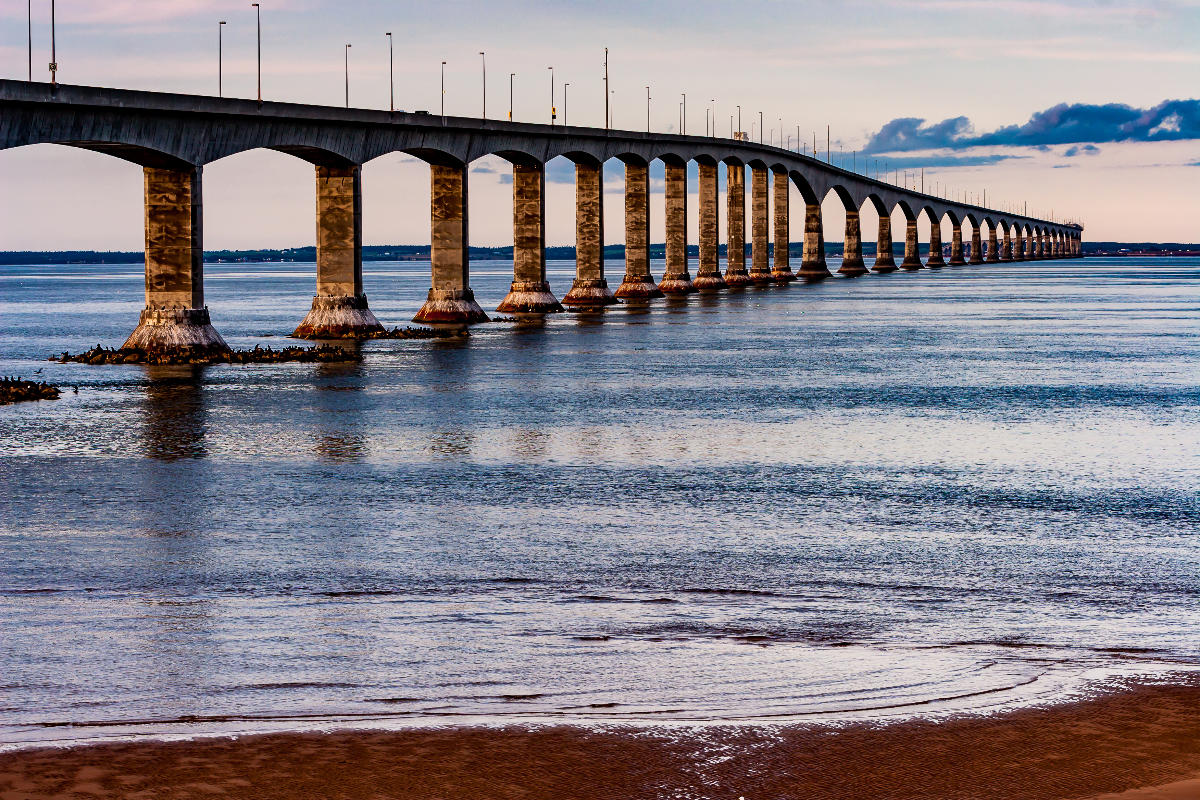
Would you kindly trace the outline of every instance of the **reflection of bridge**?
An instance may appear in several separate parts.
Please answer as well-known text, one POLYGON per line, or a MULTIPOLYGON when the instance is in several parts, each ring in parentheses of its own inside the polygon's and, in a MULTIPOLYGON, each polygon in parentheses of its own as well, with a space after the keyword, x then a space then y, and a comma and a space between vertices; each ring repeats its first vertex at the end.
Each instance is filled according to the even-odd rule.
POLYGON ((847 209, 842 274, 868 273, 862 257, 859 211, 869 201, 880 215, 875 272, 894 271, 890 215, 898 206, 907 220, 902 269, 920 269, 916 220, 923 214, 932 222, 928 267, 942 266, 941 219, 948 218, 954 231, 949 265, 1079 256, 1082 229, 929 196, 855 174, 784 149, 728 139, 534 124, 81 87, 0 80, 0 149, 40 143, 59 143, 110 154, 145 167, 146 309, 127 347, 224 346, 211 325, 202 297, 202 165, 250 149, 267 148, 294 155, 315 164, 317 189, 317 295, 297 335, 348 336, 379 328, 362 291, 360 166, 374 158, 399 150, 430 163, 432 186, 432 287, 416 321, 461 323, 487 320, 470 290, 467 251, 467 165, 473 160, 492 153, 512 162, 514 199, 514 280, 499 311, 544 313, 563 309, 545 281, 545 162, 564 155, 576 165, 577 275, 562 304, 574 308, 604 306, 625 299, 827 277, 820 202, 833 191, 847 209), (613 157, 625 164, 626 272, 620 287, 612 293, 604 277, 602 164, 613 157), (649 163, 657 158, 665 164, 666 267, 661 283, 651 276, 648 257, 649 163), (699 266, 693 279, 687 261, 687 162, 699 165, 699 266), (797 274, 789 268, 789 184, 797 186, 806 208, 803 254, 797 274), (727 270, 718 271, 718 165, 727 168, 727 270), (751 259, 747 270, 745 250, 745 166, 751 170, 751 259), (964 220, 973 226, 968 263, 960 229, 964 220), (981 226, 990 229, 985 257, 981 226), (769 193, 775 209, 769 221, 769 193))

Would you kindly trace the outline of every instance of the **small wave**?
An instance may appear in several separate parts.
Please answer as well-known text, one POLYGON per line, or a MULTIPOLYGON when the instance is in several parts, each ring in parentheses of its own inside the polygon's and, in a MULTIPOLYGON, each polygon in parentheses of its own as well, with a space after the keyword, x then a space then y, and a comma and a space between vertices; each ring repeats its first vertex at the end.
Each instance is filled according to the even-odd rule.
POLYGON ((393 590, 340 590, 338 591, 331 591, 317 592, 318 596, 331 597, 379 596, 396 595, 401 593, 393 590))
POLYGON ((337 682, 269 682, 263 683, 246 685, 240 688, 248 690, 304 689, 317 688, 358 688, 362 684, 337 682))

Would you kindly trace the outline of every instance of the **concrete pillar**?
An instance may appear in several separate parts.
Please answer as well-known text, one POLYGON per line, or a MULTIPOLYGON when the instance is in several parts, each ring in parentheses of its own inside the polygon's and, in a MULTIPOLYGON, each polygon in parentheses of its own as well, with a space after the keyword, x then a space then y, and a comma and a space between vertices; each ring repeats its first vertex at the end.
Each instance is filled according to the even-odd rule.
POLYGON ((1034 243, 1034 249, 1033 258, 1036 260, 1040 260, 1045 258, 1045 243, 1044 234, 1036 231, 1033 237, 1034 243))
POLYGON ((1000 254, 1001 261, 1008 262, 1013 260, 1013 244, 1011 236, 1011 228, 1005 227, 1004 231, 1000 254))
POLYGON ((923 269, 923 265, 919 257, 919 248, 917 222, 915 218, 906 220, 906 231, 904 257, 900 268, 910 271, 923 269))
POLYGON ((952 232, 951 255, 948 264, 951 266, 960 266, 965 264, 961 226, 961 222, 952 222, 952 232))
POLYGON ((790 267, 789 249, 790 245, 789 214, 789 200, 790 180, 786 170, 772 173, 773 209, 773 233, 774 255, 771 276, 774 281, 780 283, 787 283, 796 279, 790 267))
POLYGON ((798 277, 807 282, 820 281, 832 275, 828 269, 825 254, 821 205, 817 203, 805 203, 805 222, 802 261, 798 277))
POLYGON ((310 311, 292 335, 299 338, 312 339, 339 338, 364 338, 384 330, 369 308, 362 284, 362 234, 361 167, 357 165, 333 167, 316 166, 316 243, 317 289, 310 311))
POLYGON ((981 231, 978 224, 973 224, 971 243, 971 253, 968 263, 974 265, 980 264, 984 263, 983 259, 981 231))
POLYGON ((1000 254, 996 229, 995 225, 990 225, 989 238, 986 259, 987 262, 1000 262, 1000 254))
POLYGON ((945 266, 946 264, 942 251, 941 231, 940 220, 931 221, 929 256, 925 266, 932 268, 940 268, 945 266))
POLYGON ((1055 234, 1055 253, 1056 257, 1061 258, 1065 257, 1063 242, 1063 235, 1060 231, 1055 234))
POLYGON ((1013 227, 1013 237, 1014 241, 1012 255, 1012 260, 1019 262, 1025 260, 1025 241, 1019 228, 1013 227))
POLYGON ((687 172, 686 163, 675 164, 667 163, 665 167, 665 264, 663 277, 657 287, 665 294, 682 295, 698 291, 692 282, 688 264, 687 241, 687 172))
POLYGON ((211 324, 203 293, 202 192, 202 167, 179 170, 146 167, 144 171, 145 234, 145 288, 146 304, 137 326, 121 347, 153 353, 187 356, 226 352, 229 348, 211 324))
POLYGON ((1025 260, 1035 260, 1037 247, 1036 242, 1037 234, 1031 231, 1028 237, 1026 237, 1026 241, 1025 260))
POLYGON ((568 293, 562 300, 563 305, 575 309, 601 308, 618 302, 605 279, 603 253, 603 213, 602 168, 600 164, 576 163, 576 276, 568 293))
POLYGON ((545 252, 545 185, 544 166, 540 164, 513 164, 513 252, 514 274, 509 293, 496 309, 503 313, 545 314, 563 311, 563 307, 551 292, 546 275, 545 252))
POLYGON ((888 273, 897 270, 892 249, 891 222, 890 214, 881 213, 879 217, 877 239, 877 249, 875 262, 872 269, 878 273, 888 273))
POLYGON ((766 285, 772 282, 768 246, 769 235, 768 204, 768 170, 761 166, 752 166, 751 170, 752 184, 751 214, 752 220, 751 265, 749 273, 751 280, 757 285, 766 285))
POLYGON ((869 272, 865 266, 862 256, 860 216, 857 210, 847 210, 846 215, 844 240, 843 261, 837 273, 852 277, 861 276, 869 272))
POLYGON ((726 284, 720 272, 719 263, 718 180, 716 164, 700 163, 698 167, 699 175, 699 260, 697 273, 692 283, 699 291, 714 291, 726 288, 726 284))
POLYGON ((727 164, 727 265, 724 277, 727 287, 743 287, 752 283, 745 264, 745 168, 742 164, 727 164))
POLYGON ((664 296, 650 272, 649 257, 649 187, 648 166, 630 163, 625 164, 625 273, 622 283, 616 292, 616 297, 626 299, 648 299, 664 296))
POLYGON ((466 324, 489 321, 487 317, 476 301, 469 285, 467 175, 467 166, 431 164, 431 246, 432 284, 425 303, 413 319, 418 322, 452 324, 466 324))

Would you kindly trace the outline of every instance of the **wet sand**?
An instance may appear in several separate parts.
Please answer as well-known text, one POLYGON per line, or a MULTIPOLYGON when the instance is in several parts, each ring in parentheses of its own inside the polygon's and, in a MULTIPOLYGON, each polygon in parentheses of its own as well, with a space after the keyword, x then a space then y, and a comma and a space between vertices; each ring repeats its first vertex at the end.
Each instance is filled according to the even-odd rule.
POLYGON ((578 800, 637 798, 823 798, 827 800, 953 800, 973 798, 1136 800, 1193 800, 1200 797, 1200 685, 1148 686, 1072 704, 995 716, 825 728, 813 726, 728 726, 704 728, 462 727, 380 732, 277 734, 171 743, 143 743, 15 752, 0 755, 0 800, 47 798, 354 798, 578 800))

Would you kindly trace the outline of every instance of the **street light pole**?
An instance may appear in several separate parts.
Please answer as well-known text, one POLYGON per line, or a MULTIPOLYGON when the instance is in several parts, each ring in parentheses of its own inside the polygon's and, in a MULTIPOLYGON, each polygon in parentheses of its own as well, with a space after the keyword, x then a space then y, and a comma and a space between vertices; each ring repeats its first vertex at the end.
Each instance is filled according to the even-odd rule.
POLYGON ((55 0, 51 0, 51 61, 49 65, 52 86, 57 86, 56 75, 57 70, 56 51, 56 36, 55 13, 55 0))
POLYGON ((32 83, 32 65, 33 61, 32 44, 32 0, 27 0, 27 22, 28 44, 28 80, 32 83))
POLYGON ((609 77, 608 58, 608 48, 604 47, 604 74, 605 96, 605 128, 609 129, 611 121, 610 102, 609 77))
POLYGON ((555 94, 554 70, 553 66, 549 66, 548 69, 550 73, 550 89, 551 111, 551 118, 550 125, 554 126, 556 118, 555 94))
POLYGON ((440 114, 443 126, 445 124, 445 81, 444 81, 446 61, 442 60, 441 63, 441 73, 440 104, 440 114))
POLYGON ((486 57, 484 51, 479 51, 479 55, 481 56, 482 76, 482 118, 487 119, 486 108, 486 57))
POLYGON ((345 105, 348 109, 350 104, 349 81, 349 77, 348 56, 351 44, 347 43, 344 48, 345 64, 345 105))
POLYGON ((646 92, 646 130, 648 134, 650 131, 650 100, 651 102, 650 86, 645 86, 646 92))
POLYGON ((394 63, 393 36, 391 32, 387 32, 386 35, 388 41, 389 57, 389 111, 394 113, 395 109, 394 98, 394 63))
POLYGON ((682 93, 682 103, 681 126, 681 134, 686 134, 687 109, 686 108, 686 93, 682 93))
POLYGON ((218 22, 218 97, 223 97, 223 28, 227 23, 223 20, 218 22))
POLYGON ((261 51, 261 8, 259 3, 250 4, 256 9, 257 50, 257 99, 260 106, 262 102, 261 69, 262 64, 261 51))
POLYGON ((760 110, 759 130, 760 146, 763 142, 763 127, 764 129, 763 120, 763 112, 760 110))
POLYGON ((742 126, 741 109, 740 105, 737 105, 737 131, 739 135, 742 130, 742 126))
POLYGON ((564 107, 563 124, 565 127, 568 123, 567 113, 568 111, 568 96, 569 82, 564 84, 564 107))
POLYGON ((515 73, 510 73, 510 105, 508 115, 508 121, 511 122, 513 121, 513 84, 515 76, 515 73))

